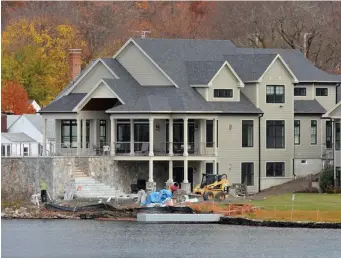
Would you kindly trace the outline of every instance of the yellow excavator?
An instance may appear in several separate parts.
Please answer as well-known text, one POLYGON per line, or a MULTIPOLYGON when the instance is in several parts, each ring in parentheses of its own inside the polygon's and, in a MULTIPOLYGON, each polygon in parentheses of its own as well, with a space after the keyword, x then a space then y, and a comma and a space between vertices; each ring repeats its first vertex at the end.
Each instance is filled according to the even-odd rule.
POLYGON ((202 179, 201 184, 199 184, 195 187, 193 193, 202 195, 205 201, 208 200, 213 200, 213 199, 221 201, 226 199, 229 190, 230 184, 227 178, 226 174, 219 175, 213 174, 202 174, 202 179))

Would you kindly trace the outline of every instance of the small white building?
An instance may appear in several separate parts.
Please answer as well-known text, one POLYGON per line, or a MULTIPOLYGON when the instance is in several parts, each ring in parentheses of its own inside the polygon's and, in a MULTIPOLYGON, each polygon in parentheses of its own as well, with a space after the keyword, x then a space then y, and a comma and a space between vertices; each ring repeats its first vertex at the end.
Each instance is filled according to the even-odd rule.
POLYGON ((13 157, 30 156, 36 156, 41 155, 42 151, 42 145, 41 145, 35 140, 30 137, 24 133, 6 133, 2 132, 1 135, 1 153, 2 157, 7 156, 13 157))
MULTIPOLYGON (((20 116, 14 115, 7 115, 7 133, 23 133, 33 139, 41 145, 43 145, 44 123, 41 115, 37 114, 24 114, 20 116)), ((55 120, 47 120, 46 128, 47 132, 46 131, 47 139, 47 152, 54 151, 55 145, 55 120)))

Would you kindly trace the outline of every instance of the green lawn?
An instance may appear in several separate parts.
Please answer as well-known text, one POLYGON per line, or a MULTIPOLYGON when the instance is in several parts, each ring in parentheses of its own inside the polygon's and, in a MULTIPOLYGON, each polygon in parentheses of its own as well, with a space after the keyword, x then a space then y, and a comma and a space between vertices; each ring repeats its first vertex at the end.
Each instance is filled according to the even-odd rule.
POLYGON ((253 200, 248 203, 252 204, 252 205, 264 208, 266 210, 291 210, 293 204, 295 210, 311 210, 330 211, 332 210, 337 211, 341 211, 341 194, 324 194, 306 193, 295 194, 295 199, 296 200, 292 201, 292 193, 288 194, 285 194, 277 196, 269 196, 264 200, 253 200))

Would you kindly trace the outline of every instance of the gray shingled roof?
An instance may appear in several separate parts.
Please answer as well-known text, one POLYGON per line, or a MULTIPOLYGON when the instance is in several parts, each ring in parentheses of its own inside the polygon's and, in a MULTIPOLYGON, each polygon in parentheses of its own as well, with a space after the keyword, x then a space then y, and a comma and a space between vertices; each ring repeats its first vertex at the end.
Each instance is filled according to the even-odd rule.
POLYGON ((234 70, 238 75, 243 82, 250 81, 255 81, 259 79, 274 59, 277 54, 256 54, 252 55, 242 54, 236 55, 224 55, 223 60, 227 60, 234 70))
POLYGON ((186 61, 185 63, 188 79, 189 84, 192 85, 207 85, 221 67, 223 65, 224 61, 186 61))
POLYGON ((14 142, 28 143, 29 142, 35 142, 37 141, 33 139, 26 134, 24 133, 1 133, 1 135, 9 140, 9 141, 14 142))
POLYGON ((324 114, 326 111, 317 100, 313 99, 315 100, 294 100, 294 113, 297 114, 324 114))
POLYGON ((86 95, 85 93, 72 93, 66 96, 63 96, 60 98, 51 103, 47 106, 40 109, 39 113, 50 112, 72 112, 72 111, 77 105, 86 95))

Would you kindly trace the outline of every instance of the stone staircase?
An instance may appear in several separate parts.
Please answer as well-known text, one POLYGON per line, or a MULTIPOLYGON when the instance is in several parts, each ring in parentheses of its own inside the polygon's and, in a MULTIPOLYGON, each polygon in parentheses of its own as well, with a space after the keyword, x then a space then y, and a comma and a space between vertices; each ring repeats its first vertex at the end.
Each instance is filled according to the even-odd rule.
POLYGON ((105 184, 100 182, 89 176, 84 173, 84 171, 79 168, 75 167, 73 171, 73 174, 75 182, 75 186, 77 190, 77 198, 99 198, 118 197, 122 197, 125 195, 120 191, 116 190, 113 188, 105 184))

